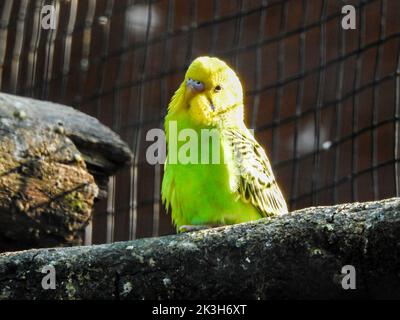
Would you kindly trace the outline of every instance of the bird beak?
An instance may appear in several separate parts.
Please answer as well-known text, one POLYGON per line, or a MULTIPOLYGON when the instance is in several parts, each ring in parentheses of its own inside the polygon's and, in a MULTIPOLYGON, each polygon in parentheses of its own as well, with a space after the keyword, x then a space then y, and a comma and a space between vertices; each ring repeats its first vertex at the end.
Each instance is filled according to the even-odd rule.
MULTIPOLYGON (((203 92, 205 89, 205 87, 203 83, 199 81, 189 78, 186 83, 186 86, 188 90, 190 95, 191 95, 203 92)), ((210 99, 209 100, 210 104, 210 108, 214 111, 215 111, 215 107, 210 99)))
POLYGON ((204 92, 204 84, 202 82, 194 80, 190 78, 189 78, 186 83, 186 85, 187 89, 188 89, 194 93, 204 92))

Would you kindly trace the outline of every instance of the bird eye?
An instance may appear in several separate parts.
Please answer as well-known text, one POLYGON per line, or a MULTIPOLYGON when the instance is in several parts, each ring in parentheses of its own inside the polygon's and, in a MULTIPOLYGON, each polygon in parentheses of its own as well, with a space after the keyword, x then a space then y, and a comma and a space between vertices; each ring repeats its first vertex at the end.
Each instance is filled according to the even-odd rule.
POLYGON ((215 88, 215 92, 218 92, 222 90, 221 86, 219 85, 218 84, 215 88))

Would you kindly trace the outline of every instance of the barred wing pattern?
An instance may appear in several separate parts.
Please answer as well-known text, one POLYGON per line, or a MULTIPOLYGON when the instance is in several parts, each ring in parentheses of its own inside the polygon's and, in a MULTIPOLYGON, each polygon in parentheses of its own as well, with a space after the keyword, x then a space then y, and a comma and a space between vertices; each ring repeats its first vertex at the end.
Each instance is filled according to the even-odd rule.
POLYGON ((222 130, 222 137, 225 150, 225 156, 228 155, 228 165, 235 176, 231 184, 241 200, 245 202, 251 202, 255 207, 259 209, 263 216, 281 215, 288 212, 285 200, 278 186, 272 171, 271 165, 265 152, 247 128, 239 128, 235 127, 222 130))

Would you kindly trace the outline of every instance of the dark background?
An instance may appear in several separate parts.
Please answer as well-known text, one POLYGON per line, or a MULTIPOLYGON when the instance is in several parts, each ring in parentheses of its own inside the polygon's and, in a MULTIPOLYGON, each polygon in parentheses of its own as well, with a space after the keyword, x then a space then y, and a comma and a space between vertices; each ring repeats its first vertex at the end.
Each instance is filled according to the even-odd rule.
POLYGON ((343 1, 333 0, 161 0, 157 1, 91 0, 46 1, 40 0, 1 0, 0 5, 0 91, 67 104, 95 117, 121 135, 135 153, 134 166, 120 172, 109 183, 109 198, 97 204, 93 220, 86 233, 86 243, 100 243, 173 233, 174 229, 160 201, 160 189, 163 167, 146 164, 145 151, 150 144, 144 140, 148 129, 161 128, 169 99, 182 80, 186 68, 195 57, 202 55, 216 55, 231 64, 241 77, 246 93, 246 123, 252 128, 271 159, 278 180, 292 210, 313 205, 327 205, 353 201, 381 199, 400 195, 400 0, 343 1), (57 30, 42 30, 39 24, 40 9, 45 4, 56 5, 57 30), (341 7, 351 3, 357 8, 357 30, 341 29, 341 7))

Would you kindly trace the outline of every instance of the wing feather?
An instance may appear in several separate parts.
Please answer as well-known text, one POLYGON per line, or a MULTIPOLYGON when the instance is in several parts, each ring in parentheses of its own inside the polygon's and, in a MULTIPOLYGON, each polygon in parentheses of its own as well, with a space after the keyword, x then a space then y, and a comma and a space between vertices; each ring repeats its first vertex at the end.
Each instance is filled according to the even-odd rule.
POLYGON ((235 176, 231 179, 235 181, 232 185, 242 201, 251 203, 260 210, 263 216, 280 215, 288 212, 285 200, 273 174, 271 166, 266 153, 253 136, 246 128, 234 128, 227 128, 223 129, 222 137, 225 150, 225 155, 229 155, 228 159, 231 173, 235 176))

